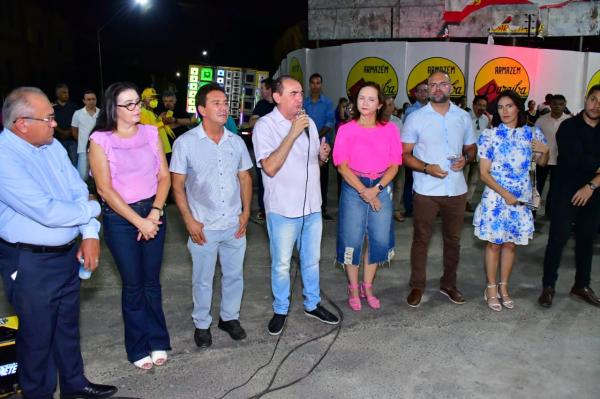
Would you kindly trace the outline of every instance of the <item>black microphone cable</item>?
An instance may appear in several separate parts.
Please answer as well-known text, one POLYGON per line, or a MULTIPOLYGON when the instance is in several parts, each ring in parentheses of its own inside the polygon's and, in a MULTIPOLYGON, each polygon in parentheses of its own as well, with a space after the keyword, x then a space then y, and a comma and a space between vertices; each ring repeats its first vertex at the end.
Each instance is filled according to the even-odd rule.
MULTIPOLYGON (((273 392, 289 387, 303 380, 310 375, 315 368, 319 365, 329 352, 334 343, 336 342, 340 333, 344 317, 342 311, 329 296, 327 296, 323 290, 320 290, 321 295, 331 304, 338 313, 339 320, 339 324, 323 334, 303 342, 290 349, 286 354, 279 362, 266 388, 258 393, 250 397, 250 399, 258 399, 267 394, 273 392), (305 375, 283 385, 272 388, 274 382, 285 361, 295 352, 304 346, 332 334, 335 331, 335 336, 329 344, 324 352, 308 371, 305 375)), ((217 399, 223 399, 234 391, 247 385, 257 374, 261 370, 271 364, 277 351, 278 347, 287 327, 287 317, 281 334, 278 337, 272 353, 268 361, 264 364, 258 367, 245 382, 228 390, 221 396, 217 399)), ((310 137, 307 133, 308 139, 308 146, 306 168, 306 176, 302 209, 302 220, 298 250, 298 255, 301 255, 303 231, 306 217, 305 210, 307 196, 309 175, 310 147, 310 137)), ((291 283, 289 308, 292 308, 294 289, 300 265, 300 259, 292 255, 292 259, 296 265, 294 269, 294 275, 291 283)))

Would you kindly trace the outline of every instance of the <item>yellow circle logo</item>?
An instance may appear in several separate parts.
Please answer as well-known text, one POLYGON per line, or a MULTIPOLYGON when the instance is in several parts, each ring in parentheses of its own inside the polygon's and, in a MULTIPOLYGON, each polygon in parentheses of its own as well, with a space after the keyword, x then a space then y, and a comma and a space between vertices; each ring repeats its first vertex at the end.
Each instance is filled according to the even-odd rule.
POLYGON ((289 67, 289 75, 295 79, 300 82, 301 85, 303 85, 303 73, 301 65, 299 61, 296 57, 293 57, 290 62, 289 67))
POLYGON ((586 94, 588 93, 592 86, 596 85, 600 85, 600 70, 597 70, 590 80, 587 87, 586 94))
POLYGON ((491 60, 484 64, 475 77, 474 86, 474 91, 476 95, 484 95, 490 104, 494 101, 503 90, 513 90, 525 101, 529 95, 530 87, 530 82, 528 74, 524 66, 519 62, 511 58, 505 57, 499 57, 491 60))
POLYGON ((358 93, 367 81, 372 81, 378 83, 381 87, 383 96, 390 96, 395 97, 398 92, 398 77, 394 69, 390 63, 383 59, 376 57, 368 57, 360 60, 351 68, 348 74, 346 86, 347 93, 350 99, 356 99, 358 93))
POLYGON ((419 62, 411 71, 407 79, 406 89, 406 93, 409 98, 414 101, 416 88, 421 84, 427 83, 428 78, 433 72, 440 71, 448 74, 453 86, 453 89, 450 96, 453 100, 465 95, 465 79, 462 71, 457 64, 447 58, 439 57, 431 57, 419 62))

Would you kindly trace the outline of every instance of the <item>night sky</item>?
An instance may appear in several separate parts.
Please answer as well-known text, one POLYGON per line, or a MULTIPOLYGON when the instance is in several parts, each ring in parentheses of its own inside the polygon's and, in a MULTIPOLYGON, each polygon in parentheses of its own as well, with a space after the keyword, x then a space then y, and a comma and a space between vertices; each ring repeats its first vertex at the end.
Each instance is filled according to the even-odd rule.
POLYGON ((101 33, 104 87, 117 80, 130 80, 142 86, 148 85, 153 81, 159 86, 168 80, 183 88, 187 74, 187 65, 194 63, 255 68, 273 72, 281 61, 274 56, 274 45, 288 27, 307 20, 307 1, 253 1, 149 0, 150 6, 144 10, 132 0, 105 0, 87 1, 35 0, 43 9, 52 9, 63 18, 71 34, 76 66, 75 74, 69 78, 74 86, 98 88, 98 53, 96 35, 97 29, 111 20, 103 29, 101 33), (182 75, 178 83, 175 71, 180 71, 182 75), (208 50, 208 57, 202 57, 202 50, 208 50))

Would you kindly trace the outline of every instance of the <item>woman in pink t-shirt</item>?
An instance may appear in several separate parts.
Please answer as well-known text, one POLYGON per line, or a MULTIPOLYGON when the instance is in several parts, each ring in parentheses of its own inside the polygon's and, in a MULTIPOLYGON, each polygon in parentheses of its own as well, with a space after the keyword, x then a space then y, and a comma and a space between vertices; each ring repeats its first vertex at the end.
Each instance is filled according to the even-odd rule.
POLYGON ((170 341, 163 310, 159 276, 162 262, 166 225, 163 209, 170 186, 170 176, 167 163, 156 127, 139 124, 141 99, 133 84, 117 82, 109 86, 104 95, 104 103, 91 136, 89 155, 91 171, 99 194, 102 199, 104 239, 112 254, 122 279, 122 310, 124 322, 125 344, 128 360, 137 367, 145 370, 165 364, 167 358, 166 350, 170 350, 170 341))
POLYGON ((353 311, 361 310, 361 297, 366 298, 370 307, 377 309, 381 306, 379 299, 373 296, 372 285, 378 265, 391 260, 393 255, 394 237, 392 222, 392 181, 402 163, 402 147, 398 130, 394 124, 384 122, 382 118, 383 99, 379 85, 373 82, 366 82, 358 94, 353 120, 339 128, 333 153, 333 160, 343 178, 339 208, 337 238, 337 261, 345 265, 348 281, 348 304, 353 311), (364 266, 362 284, 358 284, 359 266, 362 259, 364 266))

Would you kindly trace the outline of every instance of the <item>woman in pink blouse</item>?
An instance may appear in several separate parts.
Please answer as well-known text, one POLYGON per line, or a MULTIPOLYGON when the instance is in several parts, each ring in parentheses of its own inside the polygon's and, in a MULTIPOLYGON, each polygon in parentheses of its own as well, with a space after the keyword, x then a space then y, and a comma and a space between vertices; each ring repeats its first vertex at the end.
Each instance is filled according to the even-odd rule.
POLYGON ((345 265, 348 281, 348 304, 353 311, 361 310, 361 297, 366 298, 369 306, 375 309, 380 308, 380 300, 373 295, 372 285, 378 265, 389 262, 393 256, 394 238, 392 222, 392 182, 402 162, 402 147, 398 130, 394 124, 384 122, 382 118, 383 97, 379 85, 373 82, 367 82, 358 94, 353 120, 339 128, 333 153, 333 160, 343 178, 339 208, 337 238, 337 261, 345 265), (363 261, 363 282, 359 285, 359 262, 363 261))
POLYGON ((166 351, 170 349, 170 341, 162 306, 160 276, 166 227, 166 221, 163 210, 170 185, 170 174, 156 127, 139 124, 141 100, 135 86, 129 83, 118 82, 109 86, 105 93, 104 102, 93 133, 90 137, 89 157, 91 170, 98 192, 102 199, 104 238, 113 256, 122 279, 122 310, 124 322, 125 344, 128 360, 137 367, 146 370, 162 365, 168 360, 166 351))

